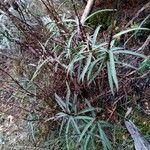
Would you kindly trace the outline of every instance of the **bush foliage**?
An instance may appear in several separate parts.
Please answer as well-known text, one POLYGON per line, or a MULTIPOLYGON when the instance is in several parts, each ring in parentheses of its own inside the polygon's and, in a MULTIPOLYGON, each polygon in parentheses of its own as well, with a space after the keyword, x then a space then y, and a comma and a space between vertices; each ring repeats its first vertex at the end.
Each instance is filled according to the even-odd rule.
MULTIPOLYGON (((113 9, 103 9, 90 15, 87 20, 89 22, 96 13, 112 11, 110 21, 105 40, 101 37, 105 31, 103 30, 101 22, 93 29, 90 27, 81 25, 78 12, 78 7, 72 7, 72 11, 75 15, 63 12, 61 9, 65 3, 59 4, 46 0, 28 1, 13 3, 10 8, 6 8, 6 4, 1 1, 0 30, 0 55, 4 56, 11 62, 7 65, 7 69, 4 68, 4 63, 1 63, 0 70, 14 82, 12 84, 15 90, 10 97, 23 104, 24 109, 28 108, 29 112, 27 114, 28 125, 31 132, 34 143, 38 143, 38 140, 44 139, 46 147, 52 149, 66 149, 70 150, 74 149, 93 150, 99 149, 110 150, 114 147, 119 147, 123 149, 124 128, 122 124, 129 105, 134 105, 133 95, 139 92, 137 88, 130 85, 134 82, 133 78, 138 79, 144 73, 148 76, 149 66, 149 57, 142 51, 138 51, 129 46, 117 44, 121 42, 121 38, 124 37, 124 44, 133 34, 140 33, 149 33, 150 29, 140 26, 132 26, 122 29, 119 24, 115 24, 113 9)), ((147 88, 145 83, 143 90, 147 88)), ((130 144, 126 141, 126 146, 130 144)))

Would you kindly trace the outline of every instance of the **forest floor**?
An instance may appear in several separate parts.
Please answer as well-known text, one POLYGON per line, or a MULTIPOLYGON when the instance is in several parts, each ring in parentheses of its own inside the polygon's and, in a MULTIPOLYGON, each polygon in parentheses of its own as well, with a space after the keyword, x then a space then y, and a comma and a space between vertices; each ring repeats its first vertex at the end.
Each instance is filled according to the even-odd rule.
MULTIPOLYGON (((22 101, 19 101, 19 93, 16 93, 16 86, 9 76, 5 73, 1 71, 0 72, 0 149, 3 150, 43 150, 48 148, 42 148, 42 137, 38 142, 34 139, 34 135, 32 135, 32 124, 29 123, 26 119, 27 112, 28 113, 33 113, 29 111, 34 107, 27 102, 26 104, 22 103, 22 101), (18 101, 14 100, 14 96, 18 96, 18 101)), ((143 112, 139 112, 138 113, 134 115, 140 114, 140 115, 136 122, 140 121, 144 123, 143 125, 143 129, 139 129, 145 132, 148 132, 144 130, 149 130, 149 134, 150 132, 150 79, 150 75, 149 71, 147 71, 146 76, 141 76, 144 77, 138 80, 140 81, 135 83, 138 84, 145 84, 147 83, 148 85, 144 90, 142 94, 142 98, 140 95, 139 97, 133 96, 132 98, 139 102, 134 102, 141 107, 142 107, 143 112)), ((133 6, 127 5, 121 7, 121 14, 119 19, 126 25, 129 20, 125 20, 128 19, 124 17, 128 16, 132 20, 137 14, 136 18, 140 20, 140 17, 144 17, 142 15, 138 15, 138 10, 144 5, 142 4, 133 8, 133 6)), ((13 66, 12 67, 11 62, 7 57, 3 56, 0 56, 0 64, 1 62, 3 68, 9 72, 13 66)), ((140 50, 145 41, 140 40, 138 41, 130 40, 132 41, 128 43, 128 47, 132 49, 136 49, 140 50)), ((150 55, 149 49, 150 47, 148 46, 141 50, 145 53, 149 53, 147 54, 150 55)), ((110 31, 108 31, 107 30, 102 38, 109 38, 104 36, 110 31)), ((121 23, 119 26, 120 29, 124 27, 121 23)), ((108 3, 108 7, 109 9, 109 5, 108 3)), ((101 7, 103 8, 103 4, 101 7)))

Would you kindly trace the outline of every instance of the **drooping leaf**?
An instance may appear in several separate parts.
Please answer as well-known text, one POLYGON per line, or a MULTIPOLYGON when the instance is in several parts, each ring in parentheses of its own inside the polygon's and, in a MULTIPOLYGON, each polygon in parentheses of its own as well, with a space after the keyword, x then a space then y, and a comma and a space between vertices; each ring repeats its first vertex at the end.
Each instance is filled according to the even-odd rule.
POLYGON ((95 15, 101 12, 106 12, 113 11, 117 11, 113 9, 101 9, 103 10, 99 10, 93 13, 87 17, 85 21, 86 21, 95 15))
POLYGON ((128 29, 120 32, 114 35, 113 38, 116 38, 122 35, 133 31, 144 30, 150 31, 150 29, 146 28, 137 27, 129 29, 128 29))

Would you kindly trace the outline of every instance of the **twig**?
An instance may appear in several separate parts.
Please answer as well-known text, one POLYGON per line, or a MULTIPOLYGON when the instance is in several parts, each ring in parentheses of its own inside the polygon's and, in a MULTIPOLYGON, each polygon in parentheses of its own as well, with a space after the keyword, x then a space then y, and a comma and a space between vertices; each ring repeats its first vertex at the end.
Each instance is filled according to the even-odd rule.
POLYGON ((143 50, 148 44, 149 46, 150 40, 150 34, 144 43, 138 50, 139 51, 143 50))
POLYGON ((77 23, 78 31, 77 29, 78 33, 79 38, 81 36, 83 42, 86 42, 86 33, 85 32, 82 24, 78 13, 74 2, 75 1, 71 0, 72 2, 73 7, 75 14, 75 15, 77 18, 77 23))

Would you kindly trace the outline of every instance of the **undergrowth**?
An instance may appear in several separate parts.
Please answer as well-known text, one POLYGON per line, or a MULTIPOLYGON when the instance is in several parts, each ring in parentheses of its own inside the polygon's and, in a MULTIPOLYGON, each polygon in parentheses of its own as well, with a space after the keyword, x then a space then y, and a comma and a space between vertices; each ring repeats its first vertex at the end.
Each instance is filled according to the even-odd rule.
MULTIPOLYGON (((139 79, 149 75, 149 57, 141 51, 140 52, 127 46, 116 46, 116 42, 120 43, 120 38, 124 37, 124 41, 127 41, 130 36, 135 35, 138 31, 141 35, 143 31, 149 33, 150 30, 141 26, 131 26, 122 30, 116 30, 115 21, 111 15, 111 24, 104 40, 100 39, 104 32, 101 23, 93 29, 90 27, 80 25, 77 7, 72 7, 74 15, 62 13, 60 13, 62 5, 55 5, 53 1, 43 0, 39 0, 38 6, 35 1, 27 1, 19 3, 14 3, 16 9, 9 10, 3 2, 0 2, 1 7, 0 24, 0 54, 2 59, 7 59, 7 63, 1 62, 0 67, 0 71, 11 80, 10 83, 14 90, 9 99, 21 103, 21 108, 25 111, 28 127, 31 132, 32 141, 36 146, 44 144, 47 149, 90 150, 98 149, 110 150, 116 147, 121 149, 127 148, 132 148, 131 139, 127 140, 129 135, 125 132, 124 121, 126 113, 129 107, 136 111, 134 105, 138 105, 133 95, 139 95, 139 89, 131 84, 139 79)), ((111 11, 112 16, 116 14, 113 9, 106 9, 97 11, 97 13, 111 11)), ((87 18, 88 23, 96 13, 96 12, 87 18)), ((148 88, 146 82, 141 90, 148 88)), ((129 114, 130 118, 134 117, 129 114)))

